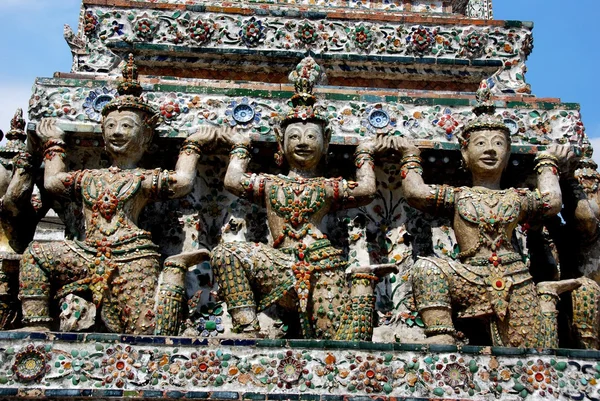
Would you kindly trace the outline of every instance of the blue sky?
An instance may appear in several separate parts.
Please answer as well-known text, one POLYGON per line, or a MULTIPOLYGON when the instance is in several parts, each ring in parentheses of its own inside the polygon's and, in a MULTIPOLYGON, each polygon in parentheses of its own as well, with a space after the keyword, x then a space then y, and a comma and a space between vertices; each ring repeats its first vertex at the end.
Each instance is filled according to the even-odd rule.
MULTIPOLYGON (((590 137, 596 138, 597 158, 600 158, 600 104, 598 93, 600 88, 596 76, 600 70, 598 50, 597 19, 600 14, 600 0, 577 0, 569 2, 562 0, 494 0, 495 19, 522 20, 534 21, 534 49, 528 63, 527 81, 532 85, 533 93, 540 97, 560 97, 564 102, 580 102, 587 133, 590 137)), ((32 85, 36 76, 49 77, 56 71, 70 71, 71 57, 69 49, 62 36, 63 26, 66 22, 76 29, 81 0, 0 0, 0 53, 2 57, 0 64, 0 129, 6 132, 12 115, 17 107, 26 108, 32 85)))

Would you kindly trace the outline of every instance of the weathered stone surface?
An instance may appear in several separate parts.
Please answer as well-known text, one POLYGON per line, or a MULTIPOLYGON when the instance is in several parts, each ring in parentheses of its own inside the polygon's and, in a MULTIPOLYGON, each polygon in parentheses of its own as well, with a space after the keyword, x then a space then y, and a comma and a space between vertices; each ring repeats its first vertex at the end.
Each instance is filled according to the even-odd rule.
POLYGON ((65 332, 73 332, 82 331, 90 328, 95 324, 96 312, 96 308, 94 304, 82 298, 72 294, 69 294, 60 301, 61 308, 60 319, 60 331, 65 332))

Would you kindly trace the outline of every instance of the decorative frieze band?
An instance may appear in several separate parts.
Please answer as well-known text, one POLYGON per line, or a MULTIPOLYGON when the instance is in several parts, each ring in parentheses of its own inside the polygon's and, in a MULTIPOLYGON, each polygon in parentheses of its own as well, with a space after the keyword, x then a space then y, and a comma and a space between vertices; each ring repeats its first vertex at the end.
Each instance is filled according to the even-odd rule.
MULTIPOLYGON (((418 140, 434 142, 449 148, 457 146, 456 133, 473 116, 471 111, 474 99, 468 96, 443 98, 435 94, 412 97, 400 92, 368 90, 358 92, 351 88, 321 87, 316 91, 321 103, 327 108, 330 124, 334 131, 334 143, 354 143, 359 137, 379 134, 402 135, 418 140)), ((203 125, 221 126, 227 125, 250 131, 256 139, 271 141, 280 116, 288 107, 287 102, 293 93, 293 88, 288 85, 248 84, 224 82, 185 81, 186 85, 167 80, 153 80, 151 84, 147 79, 145 85, 146 97, 159 111, 165 122, 158 128, 162 137, 186 137, 203 125)), ((103 106, 115 96, 114 82, 81 79, 51 78, 38 80, 30 104, 30 121, 34 123, 45 117, 54 117, 88 127, 88 130, 99 132, 100 112, 103 106)), ((587 141, 577 104, 538 101, 530 97, 529 103, 507 100, 497 101, 498 110, 511 130, 514 145, 542 145, 554 142, 569 142, 578 146, 587 141)))
MULTIPOLYGON (((325 61, 334 60, 360 65, 368 76, 379 67, 387 70, 387 79, 406 79, 402 73, 393 73, 393 66, 424 66, 439 65, 461 71, 462 79, 466 79, 478 69, 486 70, 486 77, 501 68, 504 93, 527 92, 524 76, 524 63, 532 48, 531 24, 516 22, 489 25, 433 24, 423 19, 423 23, 406 22, 399 16, 397 21, 380 20, 360 21, 329 18, 326 14, 315 12, 288 14, 282 11, 254 9, 248 15, 205 11, 119 8, 87 5, 83 14, 83 34, 65 33, 75 57, 74 72, 98 72, 118 74, 118 65, 126 54, 134 52, 142 64, 157 64, 197 57, 207 60, 235 58, 238 71, 252 70, 254 62, 276 62, 311 52, 325 61)), ((436 80, 448 80, 444 72, 429 68, 424 74, 436 80)), ((478 83, 482 77, 476 73, 472 82, 478 83)), ((219 69, 219 63, 208 66, 213 69, 219 69)), ((225 63, 221 68, 232 68, 225 63)))
POLYGON ((305 341, 204 340, 100 335, 53 334, 48 336, 31 334, 31 339, 5 339, 0 342, 0 392, 3 398, 19 397, 63 399, 123 397, 137 399, 285 400, 311 400, 315 401, 362 400, 367 396, 384 400, 397 398, 485 400, 505 399, 546 400, 593 400, 599 397, 600 364, 595 351, 544 351, 477 347, 433 346, 305 341))

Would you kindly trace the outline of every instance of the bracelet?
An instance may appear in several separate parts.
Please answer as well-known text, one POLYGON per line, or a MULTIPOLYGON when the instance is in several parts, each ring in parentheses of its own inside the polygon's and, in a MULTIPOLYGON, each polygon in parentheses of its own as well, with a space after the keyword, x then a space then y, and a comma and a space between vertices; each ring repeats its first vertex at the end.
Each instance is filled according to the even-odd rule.
POLYGON ((54 146, 48 148, 44 150, 43 157, 44 159, 49 161, 53 159, 53 158, 57 156, 64 160, 66 157, 66 153, 65 149, 59 146, 54 146))
POLYGON ((423 175, 423 170, 421 166, 420 165, 416 166, 410 165, 406 166, 406 165, 401 168, 401 175, 402 179, 405 179, 410 171, 414 171, 416 173, 421 176, 423 175))
POLYGON ((358 168, 362 168, 362 167, 365 163, 369 163, 373 168, 374 166, 374 159, 373 154, 371 151, 365 150, 361 150, 354 153, 355 162, 355 166, 358 168))
POLYGON ((170 268, 174 270, 177 270, 184 273, 187 271, 187 266, 184 264, 180 262, 169 261, 165 261, 163 265, 165 269, 168 268, 170 268))
POLYGON ((405 154, 401 159, 400 164, 404 164, 408 162, 416 162, 421 163, 422 161, 422 159, 419 154, 405 154))
POLYGON ((400 170, 402 179, 405 179, 410 171, 414 170, 418 174, 422 176, 423 172, 422 163, 421 165, 422 160, 419 154, 408 154, 403 156, 400 162, 401 167, 400 170))
POLYGON ((44 149, 45 149, 56 146, 63 147, 67 146, 66 145, 65 141, 61 139, 50 139, 44 143, 44 149))
POLYGON ((543 152, 537 154, 534 160, 536 162, 538 162, 542 160, 546 160, 548 159, 554 161, 557 165, 559 161, 555 156, 548 153, 543 152))
POLYGON ((33 166, 32 164, 33 156, 30 154, 26 152, 20 152, 15 156, 14 160, 14 164, 16 168, 18 168, 22 169, 26 171, 30 170, 33 166))
POLYGON ((59 156, 62 160, 66 158, 66 153, 65 148, 66 144, 63 140, 57 139, 52 139, 47 141, 44 145, 44 149, 43 158, 46 160, 52 160, 55 156, 59 156))
POLYGON ((371 282, 375 282, 379 281, 379 277, 376 276, 371 274, 363 273, 355 273, 352 277, 352 279, 367 280, 371 282))
POLYGON ((236 156, 241 159, 247 159, 251 157, 250 150, 251 149, 250 145, 239 143, 241 144, 234 144, 230 152, 230 157, 235 156, 236 156))
POLYGON ((458 335, 454 327, 450 326, 442 325, 433 325, 435 326, 430 326, 424 329, 424 333, 428 336, 446 334, 453 336, 454 336, 458 335))
POLYGON ((202 146, 204 145, 200 142, 187 137, 183 143, 181 148, 180 153, 185 153, 188 155, 195 154, 199 156, 203 154, 202 146))
POLYGON ((546 167, 550 167, 552 169, 552 173, 555 175, 559 175, 559 168, 557 164, 554 160, 550 159, 544 159, 546 158, 542 159, 535 165, 534 170, 535 171, 539 174, 541 174, 542 170, 546 167))

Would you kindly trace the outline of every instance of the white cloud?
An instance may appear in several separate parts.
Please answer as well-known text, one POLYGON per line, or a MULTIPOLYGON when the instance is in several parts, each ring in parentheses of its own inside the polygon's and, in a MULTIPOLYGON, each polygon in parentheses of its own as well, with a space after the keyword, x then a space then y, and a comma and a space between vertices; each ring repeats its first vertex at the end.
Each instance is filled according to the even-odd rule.
POLYGON ((5 134, 10 128, 10 121, 18 108, 23 108, 25 118, 28 122, 27 113, 29 100, 31 96, 33 82, 30 83, 16 84, 10 84, 0 83, 0 128, 5 134))

